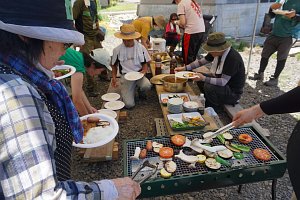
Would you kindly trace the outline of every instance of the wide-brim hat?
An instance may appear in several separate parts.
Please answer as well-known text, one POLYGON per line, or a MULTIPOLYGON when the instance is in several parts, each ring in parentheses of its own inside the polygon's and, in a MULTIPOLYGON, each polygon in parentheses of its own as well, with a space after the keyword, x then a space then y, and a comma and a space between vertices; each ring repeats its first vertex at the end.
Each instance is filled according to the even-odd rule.
POLYGON ((166 22, 164 16, 153 16, 154 21, 157 26, 161 29, 164 29, 166 25, 166 22))
POLYGON ((79 45, 84 45, 84 35, 74 29, 71 2, 69 5, 64 3, 70 1, 53 0, 49 1, 33 0, 24 0, 22 1, 0 1, 0 29, 9 32, 31 38, 39 39, 41 40, 58 42, 63 43, 73 43, 79 45))
POLYGON ((225 34, 221 32, 215 32, 210 34, 209 34, 207 42, 202 46, 203 49, 208 52, 221 52, 231 47, 231 43, 225 40, 225 34))
POLYGON ((110 67, 111 58, 107 50, 103 48, 98 48, 93 50, 92 50, 90 54, 89 55, 92 59, 101 64, 105 66, 108 70, 112 71, 111 65, 110 67))
POLYGON ((126 40, 135 39, 142 37, 140 33, 135 31, 135 28, 133 24, 124 24, 120 27, 120 31, 115 33, 114 34, 115 37, 126 40))

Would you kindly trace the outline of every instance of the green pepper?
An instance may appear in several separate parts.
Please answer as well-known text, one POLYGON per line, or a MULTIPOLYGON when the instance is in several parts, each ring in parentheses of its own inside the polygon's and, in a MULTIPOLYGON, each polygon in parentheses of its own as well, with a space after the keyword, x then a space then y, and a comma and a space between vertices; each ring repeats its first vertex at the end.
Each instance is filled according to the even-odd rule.
POLYGON ((217 162, 225 166, 226 166, 230 167, 231 165, 231 163, 225 160, 218 156, 215 157, 215 158, 217 162))
POLYGON ((244 155, 242 153, 234 152, 233 155, 236 159, 243 159, 244 157, 244 155))
POLYGON ((250 152, 251 148, 251 147, 243 145, 231 143, 231 146, 244 152, 250 152))
POLYGON ((217 136, 217 137, 219 141, 223 144, 225 144, 225 139, 222 134, 220 135, 217 136))

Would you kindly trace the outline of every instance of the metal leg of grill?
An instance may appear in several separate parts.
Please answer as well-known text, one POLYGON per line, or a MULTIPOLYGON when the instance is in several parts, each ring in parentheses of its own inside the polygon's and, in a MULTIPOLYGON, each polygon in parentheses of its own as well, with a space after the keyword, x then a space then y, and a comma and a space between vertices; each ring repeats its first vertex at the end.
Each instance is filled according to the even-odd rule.
POLYGON ((242 185, 239 185, 238 188, 238 193, 241 193, 242 185))
POLYGON ((273 179, 272 184, 272 200, 276 200, 276 189, 277 179, 273 179))

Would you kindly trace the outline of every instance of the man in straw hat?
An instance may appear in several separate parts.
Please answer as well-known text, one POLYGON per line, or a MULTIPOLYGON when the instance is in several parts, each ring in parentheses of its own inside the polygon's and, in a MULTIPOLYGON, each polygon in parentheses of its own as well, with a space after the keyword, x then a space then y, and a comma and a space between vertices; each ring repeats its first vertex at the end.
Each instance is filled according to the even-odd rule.
POLYGON ((176 21, 179 26, 184 29, 184 33, 182 41, 182 56, 185 64, 189 64, 195 60, 202 43, 206 40, 205 33, 205 26, 202 11, 199 4, 194 0, 173 0, 173 5, 175 2, 178 6, 177 10, 177 14, 179 17, 179 21, 176 21))
POLYGON ((188 65, 181 67, 176 68, 175 71, 191 70, 200 67, 209 63, 213 63, 210 68, 211 75, 206 74, 198 73, 198 77, 193 80, 197 81, 201 81, 198 85, 200 89, 205 95, 207 102, 207 106, 219 106, 225 104, 236 104, 242 95, 245 82, 245 69, 242 57, 240 55, 235 49, 231 48, 231 44, 225 40, 225 34, 220 32, 216 32, 210 34, 206 43, 205 43, 202 48, 209 53, 204 58, 195 61, 188 65))
POLYGON ((147 72, 148 67, 148 63, 151 59, 146 48, 135 40, 141 36, 141 34, 137 32, 132 24, 124 24, 120 27, 120 31, 114 34, 117 38, 123 39, 123 43, 118 46, 113 50, 112 63, 112 83, 113 87, 117 87, 117 83, 116 79, 118 66, 120 75, 121 73, 121 78, 120 82, 121 86, 121 94, 126 107, 127 108, 131 108, 135 106, 135 98, 136 87, 138 87, 140 97, 145 98, 145 92, 151 89, 151 84, 149 80, 145 76, 139 76, 138 78, 128 79, 127 81, 125 74, 132 72, 139 72, 143 75, 147 72))
POLYGON ((29 0, 21 1, 0 1, 0 111, 0 135, 1 139, 0 146, 0 175, 0 199, 127 199, 133 199, 140 194, 140 186, 130 178, 126 178, 88 182, 76 181, 72 180, 70 173, 72 145, 73 141, 77 143, 81 142, 83 137, 83 128, 77 112, 63 85, 53 78, 52 68, 57 64, 59 58, 71 44, 84 45, 84 35, 74 30, 70 5, 70 1, 53 0, 51 1, 29 0))
POLYGON ((164 29, 166 25, 166 22, 164 16, 155 16, 151 17, 142 17, 134 20, 132 23, 134 26, 136 31, 141 34, 141 42, 144 46, 146 49, 151 48, 150 39, 149 34, 151 30, 156 29, 154 30, 164 29))

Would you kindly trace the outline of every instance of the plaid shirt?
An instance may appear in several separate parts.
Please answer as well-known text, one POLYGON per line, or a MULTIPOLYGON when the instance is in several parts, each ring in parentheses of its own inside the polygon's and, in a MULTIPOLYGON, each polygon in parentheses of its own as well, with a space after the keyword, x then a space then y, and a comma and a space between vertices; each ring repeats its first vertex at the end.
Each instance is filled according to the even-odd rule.
POLYGON ((0 74, 0 169, 0 199, 95 199, 104 199, 106 195, 101 188, 105 188, 114 187, 111 181, 106 180, 88 183, 82 182, 76 182, 71 180, 62 182, 57 182, 55 171, 54 151, 55 143, 55 127, 49 112, 36 89, 16 75, 10 74, 0 74))

